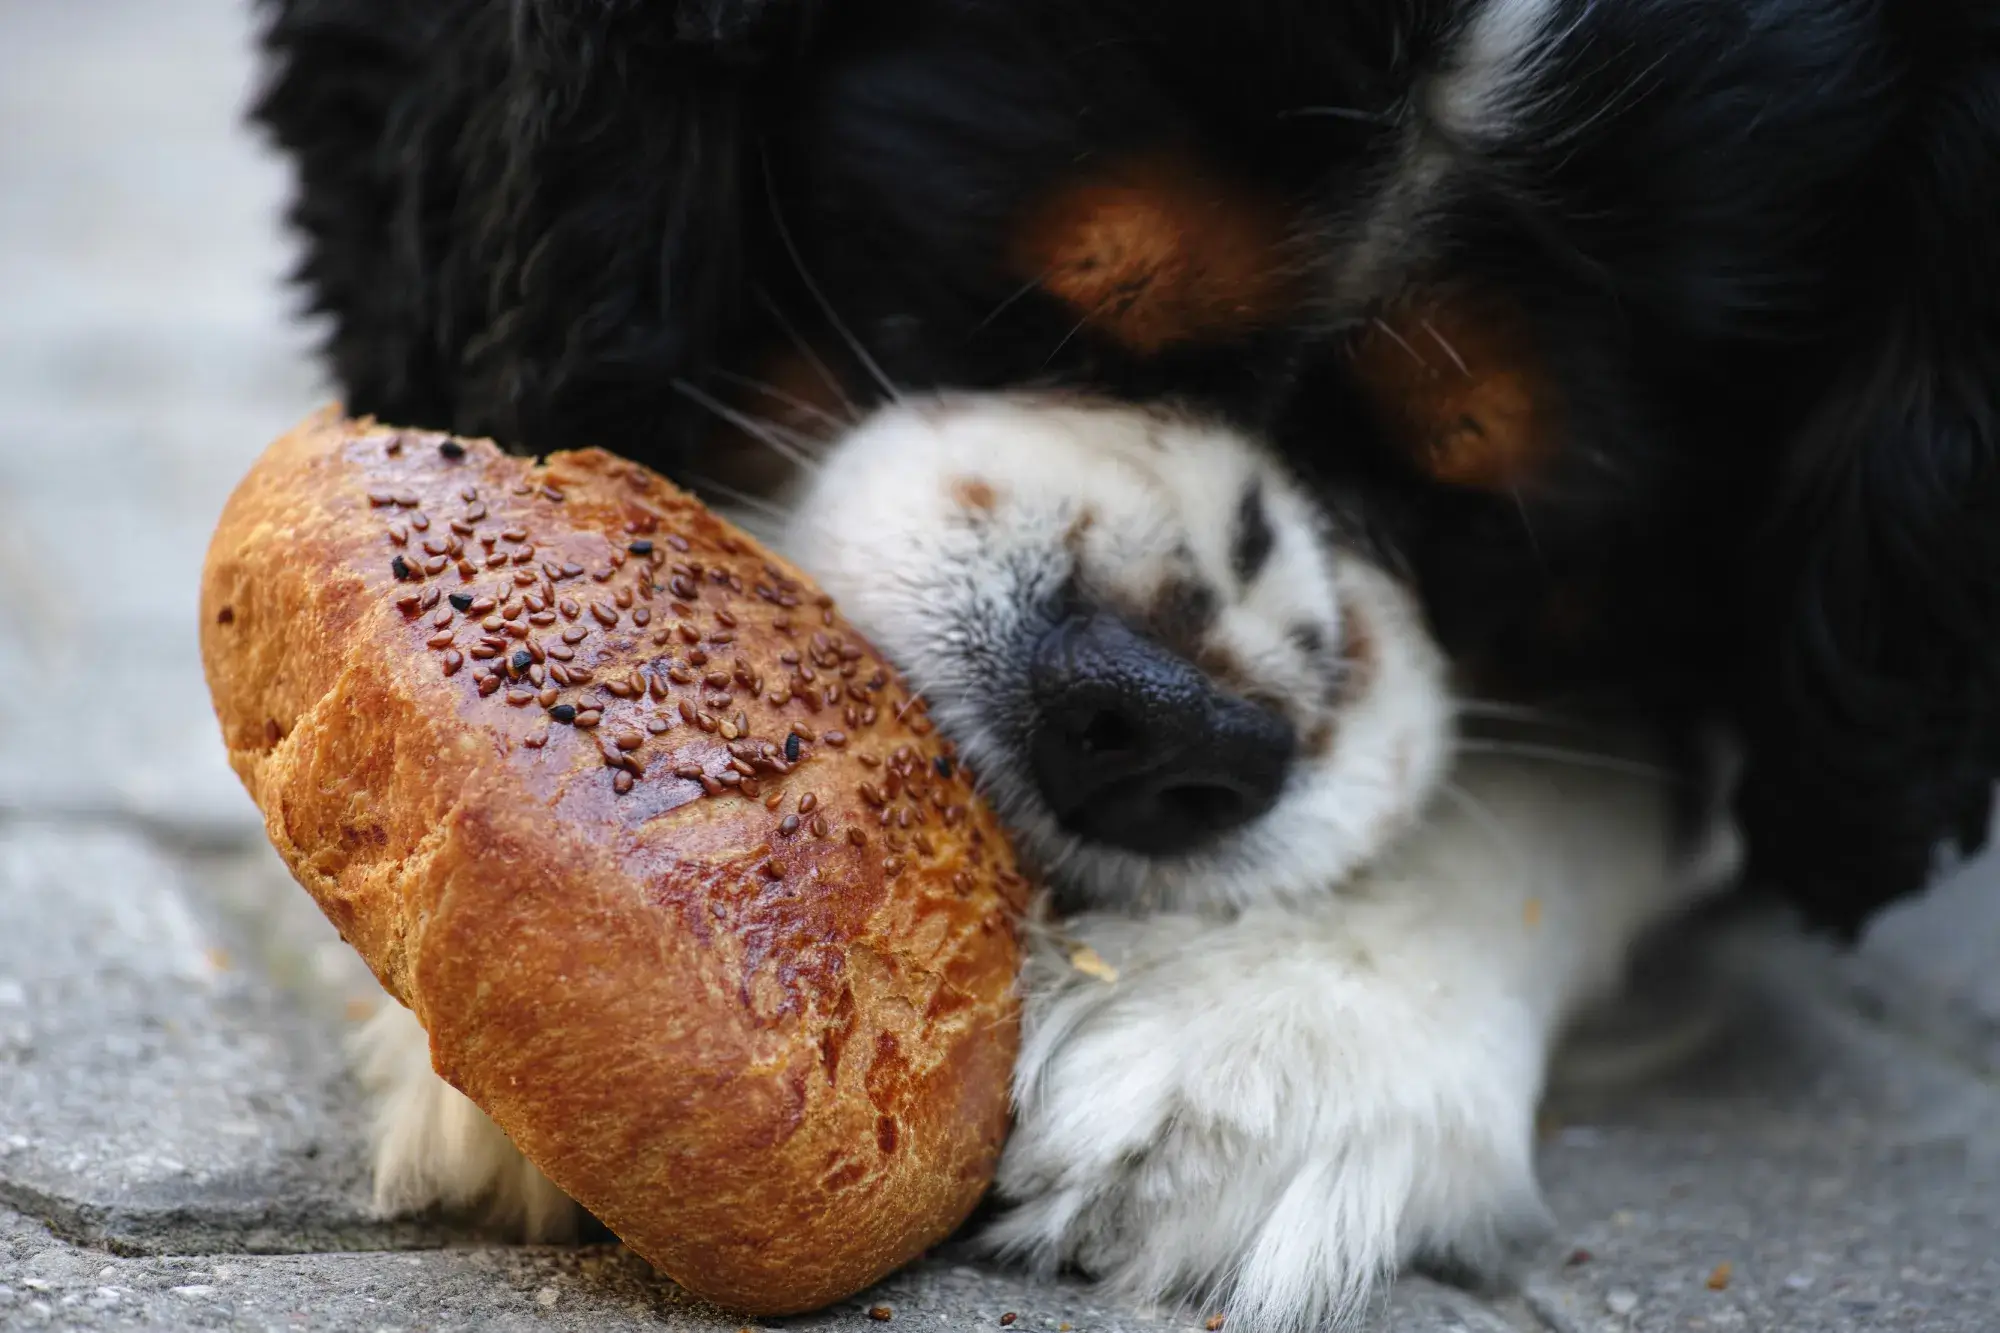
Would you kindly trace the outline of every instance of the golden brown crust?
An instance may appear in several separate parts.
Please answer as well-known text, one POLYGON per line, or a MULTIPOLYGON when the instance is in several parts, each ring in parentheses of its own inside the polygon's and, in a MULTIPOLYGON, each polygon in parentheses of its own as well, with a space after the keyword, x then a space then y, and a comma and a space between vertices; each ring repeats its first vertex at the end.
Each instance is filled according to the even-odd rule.
POLYGON ((426 1024, 437 1070, 491 1114, 528 1157, 635 1249, 699 1295, 757 1314, 807 1310, 851 1293, 935 1243, 965 1216, 986 1184, 1001 1142, 1015 1035, 1015 918, 1025 894, 999 830, 903 685, 799 575, 656 476, 596 450, 538 463, 503 456, 489 444, 347 421, 328 411, 273 445, 230 499, 208 553, 201 610, 204 663, 231 758, 292 870, 383 982, 426 1024))

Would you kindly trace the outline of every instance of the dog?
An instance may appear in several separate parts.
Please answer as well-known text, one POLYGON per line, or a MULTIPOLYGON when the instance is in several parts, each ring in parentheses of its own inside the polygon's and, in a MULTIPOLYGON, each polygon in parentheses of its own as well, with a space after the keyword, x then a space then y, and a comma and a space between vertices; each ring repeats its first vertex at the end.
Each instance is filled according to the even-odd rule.
MULTIPOLYGON (((303 283, 332 326, 327 355, 353 409, 539 449, 602 443, 756 513, 930 697, 1064 908, 1024 978, 1027 1034, 995 1243, 1042 1263, 1074 1263, 1134 1294, 1227 1290, 1243 1322, 1298 1328, 1350 1308, 1377 1275, 1414 1258, 1495 1273, 1537 1214, 1526 1138, 1550 1040, 1645 928, 1728 882, 1740 827, 1746 882, 1783 894, 1811 924, 1846 935, 1984 835, 2000 743, 1999 287, 1979 225, 2000 202, 2000 19, 1974 0, 1363 0, 1362 4, 732 0, 264 0, 270 72, 255 113, 298 167, 303 283), (1467 728, 1558 708, 1631 751, 1582 770, 1467 728), (1087 946, 1117 981, 1068 965, 1087 946)), ((498 1185, 545 1230, 568 1215, 419 1063, 422 1038, 392 1012, 375 1033, 376 1068, 407 1067, 378 1158, 387 1203, 448 1202, 498 1185)))

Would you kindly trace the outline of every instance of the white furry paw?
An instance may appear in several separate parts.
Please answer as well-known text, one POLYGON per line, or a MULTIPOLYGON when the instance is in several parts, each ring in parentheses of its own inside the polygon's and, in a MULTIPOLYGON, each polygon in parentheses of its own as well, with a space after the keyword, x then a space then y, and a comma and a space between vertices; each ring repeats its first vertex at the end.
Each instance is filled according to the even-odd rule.
POLYGON ((1125 1298, 1226 1301, 1232 1331, 1317 1330, 1354 1313, 1378 1282, 1418 1260, 1488 1279, 1506 1276, 1525 1244, 1542 1236, 1547 1222, 1532 1172, 1532 1130, 1543 1065, 1541 1023, 1477 977, 1442 975, 1395 956, 1393 928, 1372 938, 1336 903, 1314 914, 1259 909, 1223 923, 1188 916, 1082 917, 1064 924, 1066 940, 1039 944, 1027 974, 1026 1038, 1016 1080, 1017 1122, 999 1171, 998 1192, 1012 1206, 986 1238, 1002 1254, 1044 1267, 1077 1266, 1125 1298))
POLYGON ((481 1110, 433 1071, 427 1035, 411 1011, 391 999, 354 1035, 353 1050, 359 1075, 375 1103, 370 1135, 375 1209, 386 1218, 437 1209, 458 1213, 477 1211, 492 1225, 526 1242, 573 1241, 583 1218, 582 1210, 527 1160, 481 1110))

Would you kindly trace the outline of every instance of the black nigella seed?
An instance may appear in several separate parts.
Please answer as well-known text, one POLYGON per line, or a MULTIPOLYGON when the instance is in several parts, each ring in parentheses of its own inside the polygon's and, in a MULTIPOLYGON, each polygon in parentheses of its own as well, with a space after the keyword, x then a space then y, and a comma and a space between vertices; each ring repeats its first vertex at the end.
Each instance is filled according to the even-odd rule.
POLYGON ((515 671, 525 671, 533 662, 532 655, 524 649, 513 654, 511 661, 515 671))
POLYGON ((574 706, 566 703, 561 703, 552 707, 549 712, 550 717, 557 722, 565 724, 574 723, 577 711, 574 706))
POLYGON ((654 549, 651 540, 635 540, 628 545, 628 550, 632 555, 643 556, 650 555, 654 549))
POLYGON ((400 581, 406 581, 412 578, 414 572, 412 568, 402 556, 398 555, 392 561, 392 572, 395 578, 400 581))
POLYGON ((447 599, 452 607, 462 613, 468 611, 472 605, 473 599, 471 595, 463 593, 450 594, 447 599))
POLYGON ((799 736, 794 732, 788 734, 785 742, 784 751, 787 763, 796 763, 800 757, 801 747, 801 741, 799 736))
POLYGON ((464 446, 455 440, 447 440, 440 444, 439 451, 446 459, 457 460, 462 458, 466 452, 464 446))
POLYGON ((948 756, 940 755, 934 759, 933 766, 941 778, 951 778, 953 769, 952 762, 948 756))

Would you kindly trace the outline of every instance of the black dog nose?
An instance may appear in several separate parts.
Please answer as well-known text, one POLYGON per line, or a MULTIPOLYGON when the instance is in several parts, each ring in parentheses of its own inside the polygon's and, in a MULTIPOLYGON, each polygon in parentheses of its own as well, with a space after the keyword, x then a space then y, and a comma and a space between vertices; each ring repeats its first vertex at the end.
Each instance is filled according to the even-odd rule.
POLYGON ((1031 677, 1036 720, 1030 741, 1031 767, 1042 794, 1064 829, 1090 840, 1153 855, 1186 851, 1269 810, 1282 788, 1296 743, 1290 723, 1266 709, 1221 690, 1192 663, 1149 640, 1112 614, 1073 615, 1048 633, 1037 647, 1031 677))

